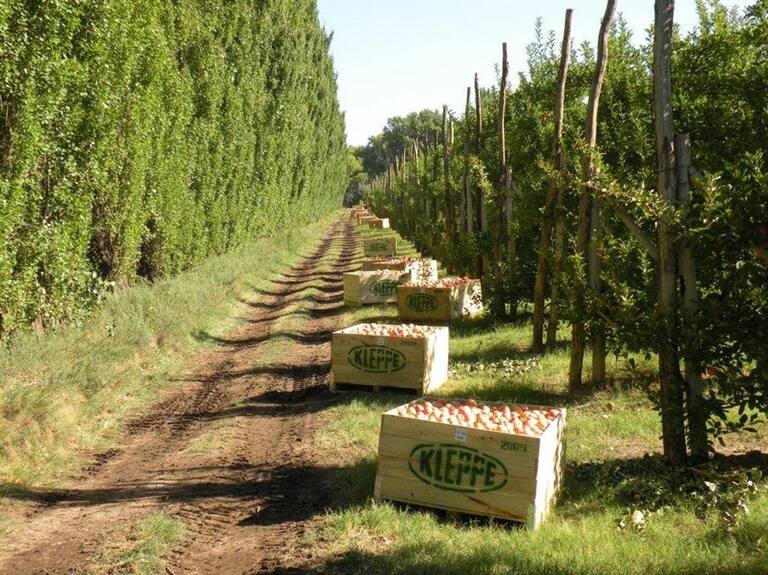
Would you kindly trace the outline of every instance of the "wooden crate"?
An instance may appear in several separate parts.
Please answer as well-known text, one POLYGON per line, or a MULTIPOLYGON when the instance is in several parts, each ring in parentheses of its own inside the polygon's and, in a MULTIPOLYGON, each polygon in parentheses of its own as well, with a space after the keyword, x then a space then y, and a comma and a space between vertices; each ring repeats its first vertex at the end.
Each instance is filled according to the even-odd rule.
POLYGON ((368 224, 371 229, 390 229, 389 218, 376 218, 376 219, 368 221, 368 224))
POLYGON ((353 384, 371 386, 375 391, 382 387, 416 390, 418 394, 429 393, 439 388, 448 378, 448 356, 449 334, 447 327, 435 327, 433 334, 423 338, 378 337, 356 333, 359 326, 352 327, 334 332, 332 338, 331 390, 336 392, 338 384, 353 384))
POLYGON ((375 270, 364 272, 351 272, 343 274, 344 302, 349 305, 360 305, 390 303, 395 303, 397 299, 396 289, 397 285, 404 282, 411 281, 412 273, 408 270, 375 270))
POLYGON ((397 302, 399 318, 405 321, 430 322, 448 322, 454 319, 467 316, 472 316, 482 312, 482 299, 481 284, 479 280, 471 280, 468 284, 451 287, 397 286, 397 302))
POLYGON ((354 217, 357 223, 360 224, 361 217, 370 216, 373 215, 367 210, 362 210, 355 213, 354 217))
POLYGON ((411 281, 427 280, 430 281, 437 280, 438 276, 438 265, 436 260, 427 258, 420 259, 407 257, 371 257, 363 260, 362 267, 363 271, 386 269, 397 270, 413 270, 411 281))
POLYGON ((356 208, 352 208, 350 212, 350 216, 352 219, 356 219, 358 215, 362 214, 367 213, 367 209, 365 208, 358 207, 356 208))
POLYGON ((377 237, 363 240, 363 248, 364 256, 393 256, 397 255, 397 241, 395 237, 377 237))
POLYGON ((368 215, 363 215, 359 217, 358 222, 361 225, 366 225, 375 220, 380 219, 376 216, 371 214, 366 214, 368 215))
POLYGON ((537 528, 546 517, 560 490, 565 461, 565 409, 560 409, 560 413, 539 437, 495 432, 422 420, 398 415, 396 408, 382 414, 379 444, 379 458, 374 494, 376 500, 384 499, 432 507, 454 512, 492 517, 526 523, 526 527, 537 528))

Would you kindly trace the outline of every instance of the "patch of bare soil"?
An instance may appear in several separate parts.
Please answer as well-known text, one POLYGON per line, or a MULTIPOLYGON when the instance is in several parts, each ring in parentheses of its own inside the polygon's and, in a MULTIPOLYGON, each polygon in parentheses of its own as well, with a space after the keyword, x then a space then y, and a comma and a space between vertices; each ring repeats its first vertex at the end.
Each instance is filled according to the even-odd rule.
POLYGON ((199 355, 177 393, 153 406, 145 416, 127 425, 122 447, 95 459, 84 475, 61 490, 30 490, 17 496, 29 501, 13 547, 0 565, 0 574, 78 574, 93 572, 104 549, 128 538, 131 525, 150 512, 163 512, 181 519, 187 530, 183 543, 171 555, 168 572, 178 574, 233 574, 281 571, 306 563, 310 551, 300 545, 301 537, 331 501, 328 478, 335 472, 334 463, 312 448, 311 440, 322 419, 322 411, 337 400, 327 391, 331 331, 337 329, 342 308, 342 273, 355 267, 357 244, 349 221, 342 217, 331 226, 314 251, 277 279, 252 302, 239 325, 225 338, 213 338, 215 345, 199 355), (276 320, 293 310, 299 301, 308 315, 297 332, 281 332, 276 320), (261 355, 275 337, 291 340, 281 361, 265 365, 261 355), (209 435, 217 439, 212 448, 193 449, 189 447, 209 435), (320 258, 336 252, 333 262, 319 262, 320 258))

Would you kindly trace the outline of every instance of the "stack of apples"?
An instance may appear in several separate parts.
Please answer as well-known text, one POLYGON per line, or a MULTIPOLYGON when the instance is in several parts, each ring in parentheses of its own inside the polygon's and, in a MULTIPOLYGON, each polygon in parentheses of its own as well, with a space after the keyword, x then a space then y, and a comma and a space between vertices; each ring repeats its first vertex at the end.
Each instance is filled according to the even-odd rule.
POLYGON ((437 400, 419 399, 398 408, 397 415, 435 422, 484 430, 536 437, 541 435, 549 425, 560 413, 558 409, 537 409, 524 406, 514 406, 479 403, 473 399, 461 400, 437 400))
POLYGON ((365 323, 351 327, 346 333, 353 333, 359 335, 382 337, 415 338, 426 338, 436 333, 439 328, 435 326, 431 326, 408 324, 393 325, 389 324, 365 323))
POLYGON ((455 277, 443 278, 435 280, 426 280, 415 282, 411 282, 404 284, 408 287, 418 287, 441 288, 451 288, 469 284, 472 280, 469 278, 462 276, 460 277, 455 277))
POLYGON ((413 263, 416 259, 412 257, 405 257, 379 256, 375 256, 368 259, 378 263, 384 263, 397 265, 413 263))
POLYGON ((348 272, 357 275, 362 279, 363 278, 374 276, 383 280, 388 280, 399 281, 404 275, 402 271, 397 270, 379 269, 381 270, 356 271, 348 272))

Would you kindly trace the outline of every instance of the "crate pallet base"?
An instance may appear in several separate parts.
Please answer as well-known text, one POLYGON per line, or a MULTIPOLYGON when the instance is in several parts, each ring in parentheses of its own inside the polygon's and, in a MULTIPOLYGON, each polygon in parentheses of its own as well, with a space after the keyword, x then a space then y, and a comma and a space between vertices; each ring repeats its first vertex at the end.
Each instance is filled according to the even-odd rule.
POLYGON ((376 384, 363 384, 341 383, 334 383, 331 377, 330 387, 330 391, 335 393, 354 392, 362 392, 387 393, 409 395, 413 396, 418 395, 420 391, 411 387, 404 387, 376 384))
POLYGON ((414 511, 433 514, 447 523, 459 526, 479 523, 483 525, 493 522, 494 523, 509 524, 521 527, 525 527, 524 520, 514 520, 486 515, 474 514, 459 510, 453 510, 445 508, 433 506, 427 506, 420 504, 403 502, 392 499, 384 498, 374 493, 373 499, 377 503, 381 503, 385 502, 389 503, 399 510, 406 511, 414 511))

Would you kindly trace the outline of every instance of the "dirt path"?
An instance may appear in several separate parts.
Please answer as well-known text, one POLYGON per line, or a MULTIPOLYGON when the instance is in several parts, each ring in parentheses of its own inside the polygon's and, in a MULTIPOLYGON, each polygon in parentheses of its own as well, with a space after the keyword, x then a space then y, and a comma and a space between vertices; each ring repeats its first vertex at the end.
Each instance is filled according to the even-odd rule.
POLYGON ((171 554, 169 572, 177 574, 232 574, 272 572, 303 563, 298 541, 316 515, 330 502, 326 478, 333 467, 307 441, 321 422, 319 412, 336 400, 326 391, 330 352, 330 332, 337 328, 342 310, 341 272, 354 268, 357 247, 350 222, 344 217, 334 222, 312 253, 273 282, 269 290, 260 290, 236 329, 200 355, 178 393, 154 406, 146 417, 130 424, 121 449, 101 456, 68 490, 29 492, 30 509, 15 537, 16 545, 0 567, 0 575, 89 573, 98 570, 98 561, 106 547, 128 540, 131 526, 149 513, 160 511, 179 518, 187 529, 183 544, 171 554), (298 330, 284 330, 285 321, 298 322, 298 330), (283 347, 276 347, 275 340, 288 341, 283 347))

